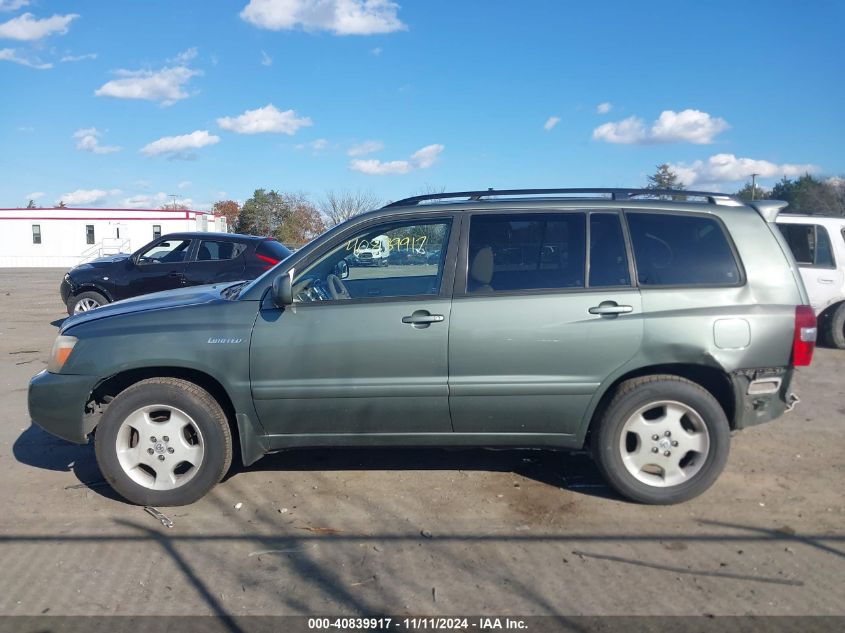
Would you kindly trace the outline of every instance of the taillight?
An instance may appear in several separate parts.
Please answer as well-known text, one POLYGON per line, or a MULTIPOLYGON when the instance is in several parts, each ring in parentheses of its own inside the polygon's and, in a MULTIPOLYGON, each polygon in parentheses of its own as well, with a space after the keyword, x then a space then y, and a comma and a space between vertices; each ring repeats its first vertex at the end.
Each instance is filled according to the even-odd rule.
POLYGON ((271 267, 276 265, 280 260, 256 253, 255 256, 259 259, 267 263, 269 265, 264 266, 264 270, 269 270, 271 267))
POLYGON ((817 335, 817 321, 815 313, 811 306, 803 305, 796 307, 795 315, 795 319, 792 361, 793 366, 807 366, 811 364, 813 354, 817 335))

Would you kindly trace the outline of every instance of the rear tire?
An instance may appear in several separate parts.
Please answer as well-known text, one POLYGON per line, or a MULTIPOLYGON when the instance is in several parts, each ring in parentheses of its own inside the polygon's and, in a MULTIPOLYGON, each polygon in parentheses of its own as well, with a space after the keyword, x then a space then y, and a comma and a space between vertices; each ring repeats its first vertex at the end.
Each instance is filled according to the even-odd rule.
POLYGON ((845 301, 838 306, 828 320, 828 339, 833 346, 839 349, 845 349, 845 301))
POLYGON ((701 494, 715 482, 727 462, 730 444, 730 427, 722 407, 710 393, 697 384, 677 376, 655 375, 628 380, 620 385, 611 401, 599 418, 593 437, 593 455, 607 483, 620 494, 631 500, 647 504, 671 504, 683 502, 701 494))
POLYGON ((71 295, 68 300, 66 305, 69 316, 95 309, 109 303, 108 299, 100 293, 93 291, 86 291, 75 295, 71 295))
POLYGON ((95 452, 102 475, 115 491, 130 502, 138 505, 175 506, 190 504, 202 497, 221 480, 230 467, 232 458, 232 438, 227 418, 219 403, 207 392, 196 384, 176 378, 153 378, 136 383, 119 394, 109 405, 96 431, 95 452))

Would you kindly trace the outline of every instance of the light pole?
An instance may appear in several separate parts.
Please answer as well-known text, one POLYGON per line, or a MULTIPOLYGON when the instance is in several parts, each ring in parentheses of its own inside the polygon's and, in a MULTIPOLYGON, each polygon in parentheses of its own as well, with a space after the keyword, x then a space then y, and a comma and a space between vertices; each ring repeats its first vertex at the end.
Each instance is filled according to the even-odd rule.
POLYGON ((755 200, 756 188, 756 177, 760 174, 756 173, 751 173, 752 179, 752 185, 751 200, 755 200))

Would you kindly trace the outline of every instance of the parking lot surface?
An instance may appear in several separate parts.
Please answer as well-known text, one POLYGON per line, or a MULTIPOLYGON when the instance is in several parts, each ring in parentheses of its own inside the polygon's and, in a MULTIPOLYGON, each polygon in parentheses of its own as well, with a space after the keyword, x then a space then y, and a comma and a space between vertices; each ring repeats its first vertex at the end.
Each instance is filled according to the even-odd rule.
POLYGON ((46 366, 50 346, 65 313, 57 292, 63 269, 0 269, 0 372, 2 425, 0 429, 0 562, 0 615, 283 614, 499 614, 503 615, 724 614, 790 615, 845 614, 845 351, 818 349, 812 367, 799 369, 795 389, 803 402, 783 419, 735 434, 727 470, 709 492, 691 502, 671 507, 645 507, 623 501, 603 485, 587 455, 536 451, 434 450, 298 450, 266 457, 249 469, 237 469, 203 500, 189 507, 161 509, 175 524, 169 529, 142 509, 120 501, 101 480, 91 446, 76 446, 52 437, 30 423, 26 404, 27 380, 46 366))

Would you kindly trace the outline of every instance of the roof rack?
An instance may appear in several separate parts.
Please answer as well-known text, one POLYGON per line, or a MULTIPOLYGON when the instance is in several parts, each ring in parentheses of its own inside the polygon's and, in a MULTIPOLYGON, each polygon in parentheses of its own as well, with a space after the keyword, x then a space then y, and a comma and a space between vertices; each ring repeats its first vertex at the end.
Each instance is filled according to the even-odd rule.
POLYGON ((463 198, 475 201, 494 196, 541 196, 571 194, 598 194, 607 196, 612 200, 628 200, 636 197, 647 196, 670 196, 703 197, 711 204, 739 202, 733 195, 723 193, 666 189, 635 189, 613 188, 562 188, 540 189, 510 189, 496 190, 491 188, 486 190, 438 193, 421 195, 410 197, 387 204, 384 208, 416 205, 424 201, 463 198))

